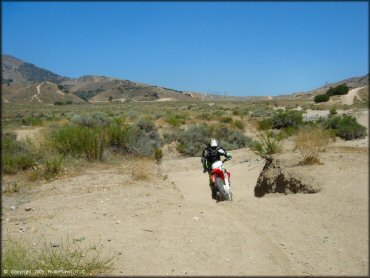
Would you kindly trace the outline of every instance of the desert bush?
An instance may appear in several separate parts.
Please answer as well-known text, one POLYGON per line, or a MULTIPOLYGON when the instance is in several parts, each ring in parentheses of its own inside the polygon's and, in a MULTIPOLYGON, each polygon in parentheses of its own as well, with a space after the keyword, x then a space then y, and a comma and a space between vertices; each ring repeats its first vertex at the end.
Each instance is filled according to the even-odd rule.
POLYGON ((266 118, 262 120, 263 121, 258 122, 258 129, 263 130, 267 130, 272 128, 273 127, 273 123, 272 118, 266 118))
POLYGON ((55 156, 57 157, 52 157, 46 160, 45 164, 45 168, 44 173, 43 175, 45 179, 49 180, 55 177, 61 173, 63 169, 63 157, 59 156, 55 156))
POLYGON ((55 149, 61 154, 66 155, 70 154, 74 157, 79 158, 83 156, 86 160, 91 161, 98 160, 102 160, 104 147, 106 146, 107 141, 107 137, 103 128, 99 127, 95 127, 91 128, 84 126, 75 126, 71 126, 61 127, 54 130, 51 135, 52 137, 52 143, 55 149))
POLYGON ((345 84, 341 84, 337 86, 333 88, 334 87, 331 87, 327 90, 326 95, 330 96, 328 97, 335 95, 344 95, 348 93, 349 91, 349 87, 345 84))
POLYGON ((125 115, 126 117, 131 119, 132 120, 133 120, 137 119, 138 115, 138 112, 130 110, 131 111, 128 111, 125 115))
POLYGON ((330 109, 330 115, 329 113, 330 116, 337 115, 337 109, 334 107, 330 109))
POLYGON ((325 150, 332 137, 329 131, 319 127, 313 127, 307 128, 307 127, 300 130, 295 138, 295 143, 296 149, 298 149, 302 157, 301 164, 306 165, 316 164, 320 164, 319 153, 325 150))
POLYGON ((239 120, 234 120, 232 124, 234 124, 232 125, 238 129, 243 131, 245 128, 245 123, 243 121, 239 120))
POLYGON ((26 126, 41 126, 43 122, 41 118, 36 117, 32 116, 28 116, 23 118, 22 117, 21 123, 26 126))
POLYGON ((133 128, 138 130, 139 131, 132 134, 136 135, 136 138, 132 138, 139 144, 135 144, 134 147, 135 152, 140 155, 151 156, 155 154, 155 150, 159 147, 161 143, 160 140, 160 136, 156 127, 154 123, 150 121, 144 120, 140 120, 133 128))
POLYGON ((34 182, 40 180, 43 176, 43 171, 41 169, 37 168, 35 169, 31 169, 31 170, 27 172, 27 176, 26 176, 28 181, 34 182))
POLYGON ((199 125, 197 126, 191 126, 187 131, 182 131, 178 138, 177 150, 184 155, 189 156, 201 155, 202 150, 208 142, 211 136, 211 132, 210 128, 206 125, 199 125))
POLYGON ((282 143, 276 139, 274 137, 272 133, 264 133, 260 135, 259 136, 259 140, 253 141, 251 144, 251 149, 253 150, 259 155, 263 157, 270 156, 273 154, 280 153, 282 150, 282 143))
POLYGON ((162 140, 164 144, 168 144, 176 141, 180 138, 180 133, 182 132, 178 133, 180 132, 173 132, 171 133, 164 133, 163 136, 163 140, 162 140))
POLYGON ((213 111, 213 118, 215 118, 223 116, 225 114, 225 110, 224 112, 221 107, 217 107, 215 106, 212 108, 216 110, 213 111))
POLYGON ((250 116, 253 117, 267 117, 272 115, 272 112, 267 108, 263 107, 259 107, 257 108, 253 111, 252 111, 250 116))
POLYGON ((248 137, 244 135, 241 131, 228 128, 226 125, 215 125, 211 126, 211 137, 214 137, 218 139, 220 144, 221 145, 227 150, 233 150, 249 146, 252 140, 248 137))
POLYGON ((151 159, 147 157, 136 157, 130 159, 129 164, 130 169, 132 178, 137 181, 147 181, 151 179, 156 174, 153 170, 154 167, 155 169, 154 161, 151 159))
POLYGON ((221 117, 219 121, 222 123, 232 123, 233 119, 231 117, 225 116, 223 117, 221 117))
POLYGON ((91 127, 100 126, 108 126, 112 121, 105 113, 99 112, 97 112, 91 115, 80 114, 74 115, 71 119, 72 122, 81 126, 91 127))
POLYGON ((2 143, 2 155, 3 169, 3 173, 8 174, 16 174, 20 170, 26 170, 36 165, 36 161, 28 145, 24 142, 20 142, 16 140, 16 134, 12 132, 7 132, 3 134, 2 143))
POLYGON ((198 114, 196 118, 202 120, 206 120, 208 121, 212 119, 212 114, 208 112, 202 112, 204 113, 200 113, 199 116, 198 114))
POLYGON ((161 162, 161 161, 163 157, 163 153, 162 149, 158 148, 155 149, 154 157, 155 159, 158 163, 161 162))
POLYGON ((287 139, 287 138, 296 134, 297 134, 298 130, 298 127, 292 126, 291 126, 284 128, 280 129, 280 132, 278 133, 277 138, 279 140, 287 139))
POLYGON ((177 114, 171 113, 170 113, 166 116, 165 120, 171 125, 175 127, 179 127, 181 125, 185 123, 185 119, 184 115, 177 114))
POLYGON ((218 139, 220 145, 221 145, 228 150, 232 150, 248 146, 251 141, 251 139, 247 137, 241 132, 238 130, 231 129, 224 125, 217 125, 209 126, 204 124, 204 125, 191 126, 188 130, 182 131, 177 134, 177 142, 178 140, 177 150, 181 153, 186 156, 200 156, 202 151, 206 146, 208 144, 211 137, 214 137, 218 139))
POLYGON ((324 122, 324 126, 328 129, 332 129, 334 131, 335 135, 345 140, 351 140, 360 138, 364 138, 367 134, 367 132, 366 127, 363 126, 358 123, 356 118, 354 116, 348 115, 342 115, 340 116, 336 116, 330 117, 324 122))
POLYGON ((298 127, 303 121, 303 117, 302 112, 293 110, 289 110, 291 111, 280 111, 274 114, 272 118, 273 128, 279 129, 282 128, 291 127, 289 126, 298 127))
POLYGON ((64 243, 62 240, 58 247, 54 247, 45 241, 33 246, 32 243, 24 239, 21 240, 10 239, 3 240, 2 251, 2 271, 4 276, 18 276, 11 273, 11 270, 18 271, 22 271, 29 270, 33 276, 37 274, 41 276, 79 276, 100 274, 109 272, 117 259, 115 256, 108 257, 100 255, 102 252, 101 247, 95 244, 83 245, 79 242, 74 242, 67 239, 64 243), (61 270, 67 271, 67 273, 60 273, 61 270), (5 272, 7 269, 7 275, 5 272))
POLYGON ((6 183, 4 184, 4 188, 3 193, 18 193, 20 190, 20 185, 19 187, 18 183, 14 182, 9 182, 11 183, 6 183))
POLYGON ((329 95, 325 94, 318 94, 320 95, 316 95, 314 99, 315 104, 316 103, 325 102, 329 101, 330 97, 329 95))
POLYGON ((141 120, 136 124, 132 126, 127 124, 119 124, 115 123, 110 126, 108 130, 108 135, 109 141, 112 146, 119 147, 124 154, 136 155, 151 156, 155 154, 155 150, 160 146, 160 137, 157 129, 153 122, 146 120, 141 120))

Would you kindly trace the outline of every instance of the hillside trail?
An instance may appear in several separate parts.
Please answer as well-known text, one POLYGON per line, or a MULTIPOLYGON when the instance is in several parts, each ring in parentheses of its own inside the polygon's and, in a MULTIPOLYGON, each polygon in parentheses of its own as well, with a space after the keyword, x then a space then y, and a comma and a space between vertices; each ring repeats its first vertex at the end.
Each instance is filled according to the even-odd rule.
POLYGON ((365 87, 358 87, 360 88, 351 89, 347 94, 343 96, 342 100, 342 104, 345 105, 345 104, 350 105, 352 105, 355 97, 359 99, 362 103, 363 102, 361 98, 358 96, 358 92, 365 87))
POLYGON ((36 87, 37 93, 31 97, 31 101, 36 100, 40 103, 42 102, 39 97, 41 93, 40 89, 43 84, 43 81, 42 83, 37 85, 36 87))

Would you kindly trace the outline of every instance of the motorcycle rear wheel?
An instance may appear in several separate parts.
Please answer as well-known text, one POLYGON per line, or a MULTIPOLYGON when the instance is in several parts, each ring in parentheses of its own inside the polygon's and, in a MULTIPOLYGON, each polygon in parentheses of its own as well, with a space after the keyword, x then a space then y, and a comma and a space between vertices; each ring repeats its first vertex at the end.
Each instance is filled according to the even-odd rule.
POLYGON ((222 178, 218 177, 216 177, 215 184, 219 192, 221 193, 222 197, 223 200, 227 200, 229 199, 228 197, 228 193, 225 191, 224 186, 224 182, 222 178))

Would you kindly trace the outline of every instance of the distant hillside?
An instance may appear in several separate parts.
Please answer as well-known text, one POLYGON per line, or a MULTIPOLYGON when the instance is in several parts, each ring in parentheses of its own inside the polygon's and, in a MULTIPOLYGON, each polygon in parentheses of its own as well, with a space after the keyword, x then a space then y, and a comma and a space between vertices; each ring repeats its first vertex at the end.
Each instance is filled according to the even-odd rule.
POLYGON ((129 101, 172 101, 198 99, 217 99, 217 96, 209 96, 198 93, 181 91, 163 87, 103 76, 95 76, 89 75, 78 78, 69 78, 61 76, 16 58, 9 55, 2 55, 2 89, 3 93, 2 97, 4 102, 30 102, 53 103, 57 101, 88 102, 129 101), (41 89, 41 95, 36 89, 41 89))
POLYGON ((319 94, 324 94, 330 87, 334 87, 339 85, 342 84, 347 84, 347 85, 350 89, 362 87, 368 87, 369 79, 369 74, 367 74, 362 76, 349 78, 347 79, 332 83, 329 83, 323 86, 309 91, 303 92, 298 92, 288 95, 281 95, 273 97, 273 99, 280 100, 286 99, 286 100, 290 99, 303 100, 313 101, 314 97, 319 94))
POLYGON ((361 87, 368 86, 369 80, 369 74, 364 75, 359 77, 354 77, 350 78, 340 81, 333 83, 326 84, 326 85, 310 91, 309 91, 305 93, 310 93, 315 95, 318 94, 325 93, 330 87, 334 87, 345 83, 350 89, 355 88, 361 87))
POLYGON ((34 83, 46 81, 57 83, 57 84, 68 79, 68 78, 58 75, 52 72, 38 67, 30 63, 25 62, 12 56, 8 55, 2 55, 2 61, 1 65, 2 75, 2 83, 7 83, 24 84, 28 85, 34 83))

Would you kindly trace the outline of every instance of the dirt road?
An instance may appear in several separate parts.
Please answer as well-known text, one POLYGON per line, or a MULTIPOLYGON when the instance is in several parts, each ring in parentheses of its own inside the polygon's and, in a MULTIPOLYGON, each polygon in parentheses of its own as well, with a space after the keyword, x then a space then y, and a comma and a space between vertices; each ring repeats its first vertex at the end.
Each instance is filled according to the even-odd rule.
POLYGON ((358 96, 358 92, 365 87, 358 87, 360 88, 351 89, 347 94, 343 96, 342 100, 342 104, 352 105, 354 101, 355 96, 356 97, 362 101, 360 97, 358 96))

